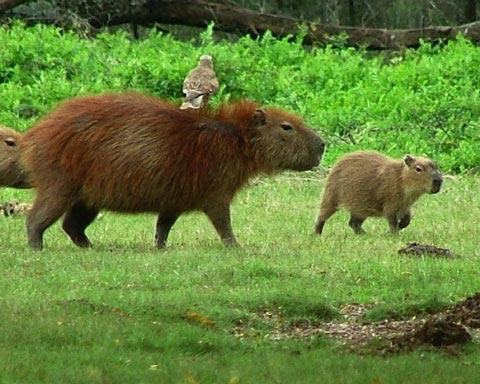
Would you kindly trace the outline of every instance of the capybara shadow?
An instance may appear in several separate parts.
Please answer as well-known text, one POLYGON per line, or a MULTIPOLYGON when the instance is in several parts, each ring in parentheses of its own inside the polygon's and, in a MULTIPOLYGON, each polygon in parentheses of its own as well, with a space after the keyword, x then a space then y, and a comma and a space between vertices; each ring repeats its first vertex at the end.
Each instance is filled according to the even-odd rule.
POLYGON ((409 225, 411 218, 411 207, 420 196, 426 193, 438 193, 444 180, 436 164, 430 159, 408 155, 402 160, 396 160, 373 151, 359 151, 344 156, 334 165, 327 178, 319 215, 315 227, 315 233, 321 234, 326 221, 339 209, 343 208, 350 212, 349 224, 356 234, 364 233, 362 225, 367 217, 384 217, 388 220, 391 232, 395 233, 409 225))
POLYGON ((165 245, 170 229, 181 214, 190 211, 200 211, 206 214, 225 244, 233 245, 237 243, 231 227, 230 206, 235 194, 252 176, 286 170, 304 171, 318 165, 324 151, 324 141, 298 117, 276 108, 261 108, 256 103, 245 101, 222 105, 218 109, 180 110, 178 106, 167 101, 134 93, 120 93, 76 98, 64 102, 27 132, 22 141, 22 161, 37 192, 33 207, 27 219, 27 233, 30 246, 35 249, 43 248, 43 232, 64 214, 63 228, 75 244, 83 248, 91 244, 84 231, 102 209, 126 213, 157 212, 156 245, 161 248, 165 245))

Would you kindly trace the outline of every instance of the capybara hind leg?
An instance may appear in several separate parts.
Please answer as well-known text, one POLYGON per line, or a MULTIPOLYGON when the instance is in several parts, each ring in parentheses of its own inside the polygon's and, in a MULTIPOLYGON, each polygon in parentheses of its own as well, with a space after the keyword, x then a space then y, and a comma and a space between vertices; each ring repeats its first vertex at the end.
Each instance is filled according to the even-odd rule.
POLYGON ((156 227, 155 242, 157 248, 161 248, 165 247, 167 238, 171 228, 176 221, 179 216, 178 214, 168 214, 166 215, 159 215, 157 221, 156 227))
POLYGON ((75 244, 80 247, 88 247, 92 245, 85 233, 85 230, 88 226, 94 220, 98 213, 98 209, 91 207, 87 207, 82 201, 78 201, 68 209, 63 220, 62 227, 74 243, 75 244))
POLYGON ((352 214, 349 220, 349 225, 353 230, 355 233, 356 234, 364 234, 365 232, 362 227, 362 225, 365 220, 364 218, 360 218, 352 214))
POLYGON ((231 224, 230 211, 230 206, 229 202, 222 202, 217 205, 212 205, 208 207, 204 208, 204 212, 209 218, 216 230, 220 236, 223 243, 228 246, 234 246, 238 245, 237 241, 233 233, 231 224))
POLYGON ((41 250, 43 247, 43 232, 56 221, 65 211, 68 202, 65 199, 56 197, 42 195, 42 191, 38 191, 32 208, 27 217, 27 230, 28 242, 31 248, 35 250, 41 250))
POLYGON ((400 220, 398 224, 399 228, 402 229, 406 228, 409 224, 411 220, 411 214, 409 210, 400 220))
POLYGON ((323 201, 322 204, 319 216, 318 216, 315 227, 315 233, 321 235, 325 224, 325 223, 337 210, 337 205, 336 203, 331 201, 326 201, 328 202, 323 201))

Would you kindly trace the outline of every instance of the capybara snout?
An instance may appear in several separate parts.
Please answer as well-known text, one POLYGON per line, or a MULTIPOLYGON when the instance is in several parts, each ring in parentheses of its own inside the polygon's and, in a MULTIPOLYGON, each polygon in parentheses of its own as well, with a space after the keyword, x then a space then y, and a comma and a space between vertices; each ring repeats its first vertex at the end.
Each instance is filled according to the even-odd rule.
POLYGON ((309 154, 306 159, 304 167, 299 167, 297 170, 301 171, 308 170, 319 165, 325 150, 325 141, 313 131, 311 137, 306 136, 306 141, 307 141, 306 145, 309 151, 309 154))
POLYGON ((439 192, 442 184, 443 183, 443 179, 441 175, 435 177, 434 178, 432 182, 432 186, 431 193, 434 194, 439 192))
POLYGON ((440 190, 443 183, 443 177, 441 173, 437 170, 433 172, 432 173, 432 187, 430 193, 433 194, 438 193, 440 190))

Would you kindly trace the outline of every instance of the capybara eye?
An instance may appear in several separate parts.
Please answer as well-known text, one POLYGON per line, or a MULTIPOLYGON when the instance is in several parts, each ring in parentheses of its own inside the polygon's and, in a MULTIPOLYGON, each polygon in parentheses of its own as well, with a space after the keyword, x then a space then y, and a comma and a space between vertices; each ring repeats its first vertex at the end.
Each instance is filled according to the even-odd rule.
POLYGON ((288 131, 293 129, 293 127, 290 123, 286 122, 280 124, 283 130, 288 131))
POLYGON ((422 172, 423 169, 421 168, 423 167, 417 166, 416 167, 416 171, 418 172, 422 172))
POLYGON ((10 138, 7 138, 4 140, 7 145, 10 146, 16 146, 16 144, 14 140, 15 139, 8 137, 10 138))

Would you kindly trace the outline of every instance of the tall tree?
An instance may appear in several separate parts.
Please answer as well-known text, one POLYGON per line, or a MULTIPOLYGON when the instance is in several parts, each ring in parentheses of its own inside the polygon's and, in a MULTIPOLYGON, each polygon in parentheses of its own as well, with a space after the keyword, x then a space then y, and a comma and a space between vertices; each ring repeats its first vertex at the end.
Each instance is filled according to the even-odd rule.
POLYGON ((477 9, 476 5, 477 1, 475 0, 466 0, 465 13, 465 22, 472 22, 476 21, 477 15, 477 9))
POLYGON ((356 21, 354 4, 354 0, 348 0, 349 21, 349 25, 352 26, 356 26, 356 21))

